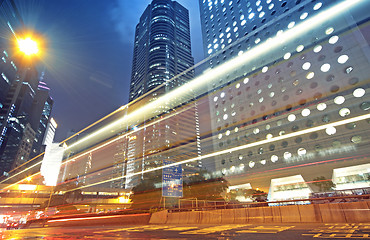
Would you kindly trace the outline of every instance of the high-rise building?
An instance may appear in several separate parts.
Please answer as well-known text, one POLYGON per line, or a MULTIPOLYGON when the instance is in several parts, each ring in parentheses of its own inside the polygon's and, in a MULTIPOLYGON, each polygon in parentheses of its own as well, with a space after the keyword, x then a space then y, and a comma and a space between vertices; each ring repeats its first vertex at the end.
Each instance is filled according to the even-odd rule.
MULTIPOLYGON (((189 17, 188 10, 178 3, 170 0, 154 0, 148 6, 140 18, 140 20, 136 27, 133 60, 129 100, 130 102, 153 89, 167 82, 175 76, 193 66, 194 62, 191 52, 189 17)), ((193 77, 193 72, 191 70, 186 74, 170 82, 164 91, 168 91, 173 88, 181 85, 193 77)))
MULTIPOLYGON (((175 77, 194 65, 194 61, 191 52, 189 17, 188 10, 178 3, 170 0, 153 0, 144 11, 136 27, 132 71, 129 100, 131 103, 127 111, 129 114, 147 103, 155 100, 177 87, 182 85, 193 78, 193 70, 187 71, 179 77, 175 77)), ((186 154, 199 156, 200 152, 199 140, 197 136, 197 128, 199 124, 197 116, 197 105, 187 105, 187 110, 168 112, 164 114, 173 114, 174 116, 167 119, 163 114, 163 110, 168 106, 155 106, 150 114, 143 116, 143 120, 130 128, 134 131, 124 141, 124 154, 118 154, 120 160, 114 165, 119 167, 121 162, 125 163, 121 171, 114 170, 115 176, 140 172, 162 165, 164 161, 175 162, 182 156, 177 152, 171 152, 172 147, 187 143, 191 145, 191 149, 185 150, 186 154), (154 117, 148 115, 153 113, 159 116, 154 117), (163 118, 158 118, 161 113, 163 118)), ((129 189, 138 184, 145 175, 137 175, 126 179, 124 187, 129 189)), ((200 167, 201 163, 187 164, 183 166, 185 176, 193 173, 200 167)), ((116 184, 123 185, 122 181, 116 184)))
POLYGON ((369 108, 369 83, 369 56, 367 50, 370 42, 367 24, 368 14, 361 10, 369 7, 369 1, 355 3, 350 1, 300 1, 260 0, 256 1, 226 0, 199 0, 205 57, 210 57, 207 66, 212 71, 222 73, 209 86, 210 90, 209 99, 214 151, 220 153, 213 159, 216 169, 212 172, 215 177, 225 176, 232 185, 253 187, 268 191, 270 200, 279 200, 306 197, 313 191, 318 190, 313 183, 318 179, 325 179, 334 183, 335 189, 354 188, 368 186, 369 169, 365 166, 369 161, 368 151, 365 146, 369 144, 369 132, 367 112, 369 108), (219 69, 230 69, 223 72, 219 69))
POLYGON ((42 72, 37 90, 35 96, 33 104, 31 111, 32 116, 31 119, 32 119, 31 126, 36 130, 36 134, 32 148, 32 153, 30 154, 30 158, 34 157, 45 151, 46 144, 44 140, 48 135, 48 143, 52 143, 54 136, 56 127, 56 123, 51 117, 51 113, 54 102, 49 93, 50 89, 43 80, 44 76, 44 72, 42 72))
POLYGON ((46 126, 49 120, 52 106, 52 101, 47 90, 42 83, 39 86, 38 72, 33 64, 22 61, 14 50, 14 42, 21 36, 25 28, 21 17, 13 0, 0 1, 0 9, 1 13, 0 18, 0 46, 1 52, 0 71, 1 75, 0 82, 0 175, 7 175, 9 171, 21 165, 40 152, 42 140, 46 130, 46 126))

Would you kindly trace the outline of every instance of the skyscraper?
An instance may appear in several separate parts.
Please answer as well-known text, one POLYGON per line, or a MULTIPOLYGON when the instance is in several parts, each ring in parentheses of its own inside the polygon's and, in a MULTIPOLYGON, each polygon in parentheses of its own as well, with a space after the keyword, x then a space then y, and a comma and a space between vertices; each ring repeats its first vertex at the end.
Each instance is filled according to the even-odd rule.
POLYGON ((215 177, 226 176, 233 185, 242 185, 269 191, 270 200, 278 200, 307 197, 314 187, 312 180, 322 177, 335 183, 337 189, 362 187, 365 176, 369 176, 369 171, 363 169, 369 160, 364 146, 369 143, 368 136, 368 120, 359 120, 347 125, 329 126, 342 120, 367 115, 369 96, 364 95, 368 90, 369 60, 367 50, 369 43, 368 30, 364 23, 369 15, 359 9, 368 7, 368 2, 364 1, 362 6, 347 12, 351 2, 335 1, 283 1, 265 0, 261 1, 199 0, 205 57, 210 57, 207 66, 216 70, 228 68, 227 73, 219 75, 217 80, 209 85, 210 90, 209 99, 215 152, 222 152, 214 158, 216 169, 213 173, 215 177), (341 172, 341 177, 335 177, 333 172, 341 172), (350 184, 351 178, 356 179, 350 184))
MULTIPOLYGON (((154 0, 145 10, 141 17, 139 22, 136 27, 133 60, 129 100, 130 102, 144 94, 168 81, 178 74, 193 66, 194 62, 191 52, 189 17, 188 10, 178 3, 170 0, 154 0)), ((190 71, 186 74, 170 82, 164 91, 168 91, 173 88, 182 84, 193 77, 193 72, 190 71)))
MULTIPOLYGON (((129 100, 131 103, 128 109, 128 114, 146 103, 154 101, 166 93, 192 79, 194 74, 193 70, 188 71, 178 77, 178 75, 193 66, 194 62, 191 52, 189 17, 188 10, 175 1, 167 0, 153 0, 144 11, 136 27, 132 71, 129 100)), ((114 175, 130 174, 147 170, 162 165, 164 161, 176 162, 182 154, 178 152, 171 152, 171 147, 189 142, 192 149, 185 152, 189 154, 200 155, 200 145, 198 148, 197 127, 199 123, 197 117, 197 108, 195 104, 187 106, 187 109, 178 113, 169 111, 164 114, 175 114, 167 120, 162 111, 168 106, 158 106, 151 111, 159 116, 154 118, 144 115, 142 121, 131 127, 133 133, 124 140, 124 154, 118 154, 124 163, 123 169, 119 171, 115 168, 114 175)), ((126 178, 125 188, 133 188, 145 175, 137 176, 126 178)), ((184 165, 185 175, 190 174, 200 167, 200 163, 195 165, 189 164, 184 165)), ((120 166, 120 161, 117 161, 116 166, 120 166)))
POLYGON ((38 73, 35 66, 30 63, 26 64, 17 55, 13 47, 14 42, 21 36, 24 31, 24 24, 15 4, 13 0, 0 1, 0 27, 1 31, 0 44, 1 53, 0 70, 1 75, 0 82, 0 175, 7 175, 9 171, 19 166, 28 161, 30 156, 34 156, 40 152, 42 139, 46 130, 46 126, 49 120, 52 106, 52 100, 49 96, 49 92, 43 84, 39 85, 38 73))

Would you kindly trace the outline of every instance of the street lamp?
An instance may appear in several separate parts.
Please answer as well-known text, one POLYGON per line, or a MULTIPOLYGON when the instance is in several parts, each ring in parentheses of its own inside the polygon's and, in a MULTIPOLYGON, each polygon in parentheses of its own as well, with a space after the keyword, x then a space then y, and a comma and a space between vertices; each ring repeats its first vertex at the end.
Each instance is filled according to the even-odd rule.
POLYGON ((34 40, 29 37, 26 38, 17 40, 19 51, 23 52, 24 54, 28 56, 36 54, 39 52, 38 44, 37 41, 34 40))

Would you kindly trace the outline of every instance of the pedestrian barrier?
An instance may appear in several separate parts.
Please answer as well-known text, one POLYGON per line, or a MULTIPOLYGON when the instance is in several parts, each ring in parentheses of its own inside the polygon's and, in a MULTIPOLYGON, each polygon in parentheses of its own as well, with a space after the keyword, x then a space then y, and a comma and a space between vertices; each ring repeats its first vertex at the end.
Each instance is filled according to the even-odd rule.
POLYGON ((151 216, 149 223, 152 224, 163 224, 167 222, 168 212, 168 210, 164 210, 159 212, 154 212, 151 216))

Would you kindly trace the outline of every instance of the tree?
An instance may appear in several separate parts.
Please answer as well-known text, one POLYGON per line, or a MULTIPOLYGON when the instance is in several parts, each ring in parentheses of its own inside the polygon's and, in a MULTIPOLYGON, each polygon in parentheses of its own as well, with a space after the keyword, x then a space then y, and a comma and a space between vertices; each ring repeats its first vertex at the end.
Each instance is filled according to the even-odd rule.
POLYGON ((162 195, 161 188, 156 188, 155 183, 162 183, 162 170, 158 170, 145 175, 144 179, 141 180, 139 184, 135 186, 132 190, 133 194, 131 197, 132 204, 131 207, 133 209, 147 209, 156 208, 160 207, 160 204, 162 195))
POLYGON ((224 195, 228 187, 228 182, 223 178, 207 179, 204 177, 208 172, 202 169, 198 174, 190 177, 184 182, 183 189, 184 198, 196 198, 200 200, 215 200, 224 201, 224 195))
POLYGON ((335 184, 329 179, 327 179, 323 176, 318 177, 314 178, 312 184, 319 188, 319 192, 325 192, 333 190, 335 188, 335 184))

